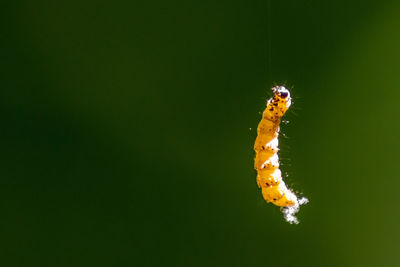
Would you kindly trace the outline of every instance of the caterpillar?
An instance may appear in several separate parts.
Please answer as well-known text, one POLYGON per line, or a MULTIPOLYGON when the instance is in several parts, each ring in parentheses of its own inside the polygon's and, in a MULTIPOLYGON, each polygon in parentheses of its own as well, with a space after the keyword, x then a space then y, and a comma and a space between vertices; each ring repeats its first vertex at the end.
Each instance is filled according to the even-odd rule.
POLYGON ((300 205, 307 203, 307 199, 303 197, 299 198, 287 187, 282 178, 281 170, 279 168, 278 145, 279 127, 282 117, 291 105, 291 101, 290 92, 283 86, 276 86, 272 88, 274 96, 268 100, 260 122, 257 129, 257 137, 255 141, 254 148, 256 154, 254 167, 257 172, 257 183, 259 188, 261 188, 263 197, 267 202, 271 202, 275 205, 280 207, 286 220, 290 223, 298 223, 298 219, 293 215, 298 212, 300 205))

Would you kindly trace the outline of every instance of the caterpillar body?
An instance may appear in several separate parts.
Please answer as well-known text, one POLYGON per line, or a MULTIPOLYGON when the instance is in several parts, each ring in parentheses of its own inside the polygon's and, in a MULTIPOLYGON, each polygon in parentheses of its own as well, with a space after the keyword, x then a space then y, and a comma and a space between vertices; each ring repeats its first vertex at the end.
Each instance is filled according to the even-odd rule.
POLYGON ((287 221, 291 223, 298 223, 297 219, 294 215, 299 209, 300 205, 308 202, 307 198, 299 198, 287 187, 282 178, 281 170, 279 168, 278 145, 279 127, 282 117, 291 105, 291 101, 290 92, 283 86, 276 86, 272 88, 274 96, 267 101, 267 105, 257 129, 257 137, 254 145, 254 149, 256 154, 254 167, 257 172, 257 185, 261 188, 263 197, 267 202, 271 202, 281 208, 287 221))

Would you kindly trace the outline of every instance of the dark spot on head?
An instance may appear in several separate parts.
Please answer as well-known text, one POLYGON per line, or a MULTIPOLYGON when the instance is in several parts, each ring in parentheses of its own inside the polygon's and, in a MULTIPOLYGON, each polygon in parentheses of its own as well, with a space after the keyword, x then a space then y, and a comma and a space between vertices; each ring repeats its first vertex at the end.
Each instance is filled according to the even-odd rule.
POLYGON ((284 99, 288 96, 288 92, 281 92, 280 95, 280 97, 284 99))
POLYGON ((272 106, 269 110, 269 111, 273 111, 274 109, 272 106))
POLYGON ((276 201, 278 199, 274 198, 273 197, 273 201, 276 201))

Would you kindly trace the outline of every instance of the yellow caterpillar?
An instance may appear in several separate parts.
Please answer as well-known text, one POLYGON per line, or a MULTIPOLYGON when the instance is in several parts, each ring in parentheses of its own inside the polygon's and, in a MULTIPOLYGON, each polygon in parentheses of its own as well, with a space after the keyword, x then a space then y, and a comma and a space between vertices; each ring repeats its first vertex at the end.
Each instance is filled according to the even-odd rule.
POLYGON ((287 221, 291 223, 298 223, 297 218, 293 215, 299 210, 299 206, 308 202, 307 198, 302 198, 298 199, 294 193, 288 188, 282 179, 281 172, 279 168, 278 147, 278 143, 279 127, 282 117, 291 105, 291 101, 290 92, 283 86, 277 86, 272 88, 274 96, 267 101, 267 105, 257 129, 257 137, 254 145, 254 149, 256 153, 254 167, 257 171, 257 185, 261 187, 263 196, 266 201, 281 207, 287 221))

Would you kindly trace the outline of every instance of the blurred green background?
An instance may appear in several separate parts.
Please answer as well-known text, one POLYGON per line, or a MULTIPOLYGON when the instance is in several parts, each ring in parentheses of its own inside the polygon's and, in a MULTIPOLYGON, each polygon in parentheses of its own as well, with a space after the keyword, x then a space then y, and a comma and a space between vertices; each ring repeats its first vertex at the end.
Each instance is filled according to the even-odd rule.
POLYGON ((400 86, 400 3, 395 1, 286 1, 266 0, 244 1, 76 1, 25 1, 0 1, 1 64, 0 77, 1 158, 0 171, 0 266, 399 266, 400 246, 399 106, 400 86), (261 112, 273 84, 283 84, 292 89, 294 104, 286 116, 290 123, 282 126, 280 142, 282 166, 288 185, 311 199, 299 212, 300 225, 288 225, 277 207, 265 203, 256 184, 252 148, 261 112))

